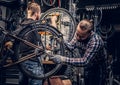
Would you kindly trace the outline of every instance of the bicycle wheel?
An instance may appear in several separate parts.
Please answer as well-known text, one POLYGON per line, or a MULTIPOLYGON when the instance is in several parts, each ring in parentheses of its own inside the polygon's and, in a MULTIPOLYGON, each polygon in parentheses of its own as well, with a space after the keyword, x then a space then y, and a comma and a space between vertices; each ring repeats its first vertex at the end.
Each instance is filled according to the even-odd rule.
POLYGON ((37 25, 37 24, 35 25, 35 29, 34 28, 28 28, 28 27, 21 31, 18 36, 20 36, 21 38, 32 43, 42 47, 43 49, 42 51, 37 48, 32 48, 30 46, 27 46, 26 44, 23 43, 23 42, 20 42, 18 43, 18 41, 16 41, 16 46, 13 48, 16 49, 16 54, 15 54, 20 59, 20 58, 26 58, 21 56, 28 56, 32 54, 36 53, 35 55, 33 55, 35 57, 28 60, 27 60, 21 63, 19 63, 19 66, 22 72, 25 73, 28 76, 32 78, 35 78, 35 79, 43 79, 43 78, 46 78, 54 74, 55 73, 61 68, 62 65, 61 64, 55 64, 49 61, 48 61, 48 59, 50 56, 49 55, 53 55, 53 54, 60 54, 60 55, 64 55, 63 41, 62 41, 62 36, 61 36, 61 33, 53 27, 48 25, 42 25, 42 24, 39 24, 37 25), (30 66, 32 62, 33 63, 33 62, 36 62, 37 63, 37 66, 33 66, 33 67, 30 66), (38 73, 38 74, 36 74, 37 72, 36 72, 37 70, 41 70, 42 71, 42 73, 38 73), (50 45, 50 47, 51 49, 49 49, 45 46, 50 45), (33 43, 33 41, 36 41, 35 43, 33 43), (37 38, 36 38, 36 34, 37 34, 37 38), (37 67, 41 67, 37 69, 37 67), (28 63, 27 66, 26 63, 28 63), (28 63, 29 61, 30 63, 28 63), (28 64, 30 64, 29 66, 28 64), (33 72, 33 70, 35 71, 33 72), (33 37, 33 36, 35 36, 33 37), (39 43, 37 44, 37 43, 39 43), (23 49, 23 48, 25 48, 23 49), (38 41, 38 42, 37 41, 38 41))
POLYGON ((107 79, 106 85, 120 85, 119 76, 117 80, 117 77, 114 76, 112 72, 113 71, 110 71, 108 81, 107 79))
POLYGON ((44 4, 46 4, 48 6, 53 6, 55 4, 56 0, 43 0, 44 4))
POLYGON ((51 17, 51 15, 53 15, 57 13, 59 18, 58 20, 58 24, 57 28, 63 35, 64 40, 66 41, 70 41, 72 39, 76 29, 76 22, 72 15, 69 13, 69 11, 63 8, 54 8, 50 9, 43 14, 41 16, 41 20, 48 19, 52 18, 51 17))
POLYGON ((114 27, 111 25, 104 25, 100 27, 97 31, 100 36, 104 39, 106 40, 110 38, 114 35, 115 31, 114 27))

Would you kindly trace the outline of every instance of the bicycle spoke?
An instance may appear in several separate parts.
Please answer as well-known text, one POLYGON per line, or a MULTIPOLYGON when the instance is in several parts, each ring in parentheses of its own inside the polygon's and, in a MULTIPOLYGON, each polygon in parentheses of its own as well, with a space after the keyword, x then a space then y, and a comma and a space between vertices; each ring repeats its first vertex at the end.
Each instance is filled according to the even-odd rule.
POLYGON ((19 60, 19 62, 16 62, 21 66, 19 66, 20 68, 26 75, 32 77, 30 78, 41 79, 51 76, 53 74, 54 74, 60 69, 62 65, 60 64, 56 64, 51 61, 49 61, 49 57, 55 54, 59 54, 64 55, 63 41, 62 38, 61 33, 54 28, 48 25, 41 25, 43 24, 36 26, 35 29, 26 30, 26 29, 21 32, 22 34, 18 35, 21 36, 20 43, 16 43, 15 50, 16 48, 16 54, 19 60), (22 41, 21 40, 21 39, 28 41, 26 45, 26 42, 22 41), (38 68, 39 70, 37 75, 36 72, 33 71, 37 71, 38 68), (31 37, 37 34, 38 35, 33 38, 31 37), (35 47, 32 47, 31 44, 34 46, 35 44, 35 47), (40 47, 44 50, 39 49, 40 47), (34 64, 36 66, 31 66, 34 64), (38 39, 38 37, 40 38, 42 39, 38 39), (34 40, 37 39, 38 41, 34 40), (37 41, 35 42, 32 41, 37 41), (28 55, 33 55, 31 56, 28 55), (34 54, 35 52, 35 56, 34 54), (52 68, 51 66, 52 64, 52 68), (30 64, 32 65, 29 65, 30 64))

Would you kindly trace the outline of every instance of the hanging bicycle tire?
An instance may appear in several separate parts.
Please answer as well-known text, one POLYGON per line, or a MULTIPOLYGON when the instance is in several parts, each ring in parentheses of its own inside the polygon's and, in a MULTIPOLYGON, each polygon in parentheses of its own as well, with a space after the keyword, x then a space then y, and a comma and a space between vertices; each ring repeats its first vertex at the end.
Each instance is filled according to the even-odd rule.
POLYGON ((117 78, 115 78, 112 71, 110 71, 106 84, 107 85, 120 85, 119 77, 117 78))
POLYGON ((50 9, 43 14, 41 16, 42 21, 44 19, 50 19, 51 16, 55 14, 58 14, 59 20, 58 21, 58 25, 57 29, 63 34, 63 37, 65 41, 69 41, 73 38, 76 28, 76 22, 72 15, 69 13, 69 11, 63 8, 54 8, 50 9))
POLYGON ((115 32, 115 30, 113 26, 114 25, 108 24, 110 25, 104 25, 99 28, 97 32, 98 32, 98 33, 102 38, 106 40, 112 37, 115 32))
POLYGON ((44 4, 46 4, 48 6, 53 6, 55 4, 56 0, 43 0, 44 4))
POLYGON ((32 48, 28 46, 22 42, 18 43, 20 42, 16 41, 16 45, 15 45, 14 49, 16 49, 16 53, 14 54, 19 58, 17 59, 23 58, 25 58, 21 56, 29 56, 35 53, 38 53, 32 56, 36 56, 35 57, 25 61, 19 64, 19 66, 22 72, 28 76, 32 78, 39 79, 43 79, 48 77, 52 75, 58 71, 61 67, 63 65, 59 64, 55 64, 49 61, 48 58, 53 54, 57 54, 64 55, 64 49, 63 45, 62 36, 60 32, 53 27, 48 25, 39 24, 37 25, 36 23, 35 28, 36 29, 32 28, 28 28, 28 27, 23 29, 19 34, 18 37, 19 35, 22 39, 26 39, 25 40, 37 45, 43 48, 44 49, 40 50, 37 48, 32 48), (32 62, 37 62, 37 66, 38 65, 36 68, 36 66, 31 67, 31 61, 32 62), (48 49, 47 46, 48 45, 52 46, 50 48, 52 49, 48 49), (39 72, 38 72, 38 74, 36 74, 37 68, 39 72), (40 71, 41 72, 43 73, 39 73, 40 71), (33 42, 36 41, 35 43, 33 42), (37 35, 37 39, 36 37, 37 35), (29 63, 30 65, 28 65, 29 63), (39 69, 38 67, 40 67, 39 69))

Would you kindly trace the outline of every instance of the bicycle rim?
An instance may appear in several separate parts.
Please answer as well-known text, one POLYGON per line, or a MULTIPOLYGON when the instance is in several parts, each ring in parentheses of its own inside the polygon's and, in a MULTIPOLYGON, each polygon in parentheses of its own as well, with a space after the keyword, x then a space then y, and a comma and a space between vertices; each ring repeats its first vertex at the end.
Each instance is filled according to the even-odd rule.
POLYGON ((60 14, 59 15, 59 23, 58 21, 59 24, 57 29, 63 34, 63 37, 65 41, 69 41, 73 38, 76 28, 76 22, 72 15, 69 13, 69 11, 63 8, 54 8, 50 9, 43 14, 42 13, 41 20, 48 19, 50 19, 51 15, 55 14, 56 13, 60 14))
MULTIPOLYGON (((60 36, 61 33, 54 28, 50 26, 46 25, 40 25, 36 26, 36 28, 31 30, 31 29, 29 30, 25 29, 20 32, 19 35, 22 38, 27 40, 26 37, 27 36, 33 32, 37 30, 38 33, 41 37, 42 42, 41 45, 45 48, 44 51, 49 53, 47 53, 48 54, 57 54, 64 55, 64 50, 63 46, 62 37, 60 38, 61 34, 60 36), (46 47, 47 44, 51 44, 52 48, 51 46, 52 50, 47 50, 46 47), (59 42, 58 39, 62 39, 59 42), (52 40, 50 39, 51 37, 52 39, 52 40), (55 47, 53 46, 56 45, 55 47)), ((39 79, 43 79, 48 77, 54 74, 60 69, 62 65, 60 64, 46 64, 40 61, 43 60, 41 61, 46 60, 47 62, 46 58, 50 56, 47 56, 46 53, 45 54, 43 51, 43 53, 36 56, 37 58, 38 56, 40 60, 38 64, 40 63, 40 64, 42 68, 43 73, 41 74, 35 74, 30 70, 27 69, 29 68, 25 68, 28 66, 25 66, 25 61, 21 63, 19 63, 19 66, 22 72, 28 76, 32 78, 39 79)), ((22 42, 18 43, 17 41, 16 43, 16 54, 18 58, 22 58, 20 57, 26 53, 20 51, 22 51, 22 45, 21 47, 22 42)), ((28 61, 32 61, 30 58, 29 60, 26 61, 28 61)), ((34 53, 35 51, 37 49, 34 49, 34 53)), ((28 54, 30 53, 26 54, 26 55, 30 55, 28 54)))

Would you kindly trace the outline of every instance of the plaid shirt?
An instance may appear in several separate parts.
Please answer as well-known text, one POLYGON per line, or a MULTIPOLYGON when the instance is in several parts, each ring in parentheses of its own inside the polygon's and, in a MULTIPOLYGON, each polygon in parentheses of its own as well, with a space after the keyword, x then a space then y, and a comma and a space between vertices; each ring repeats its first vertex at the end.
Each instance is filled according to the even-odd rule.
MULTIPOLYGON (((82 66, 87 65, 90 61, 94 59, 96 55, 100 53, 101 49, 101 47, 102 49, 104 45, 103 41, 100 36, 92 31, 91 34, 88 39, 87 39, 83 41, 78 41, 75 36, 76 36, 76 33, 73 39, 72 38, 71 42, 69 42, 67 46, 71 49, 79 48, 77 49, 82 50, 82 56, 80 57, 79 55, 79 58, 66 58, 66 61, 64 62, 68 63, 76 65, 76 64, 82 66)), ((99 57, 101 57, 100 55, 99 57)))

